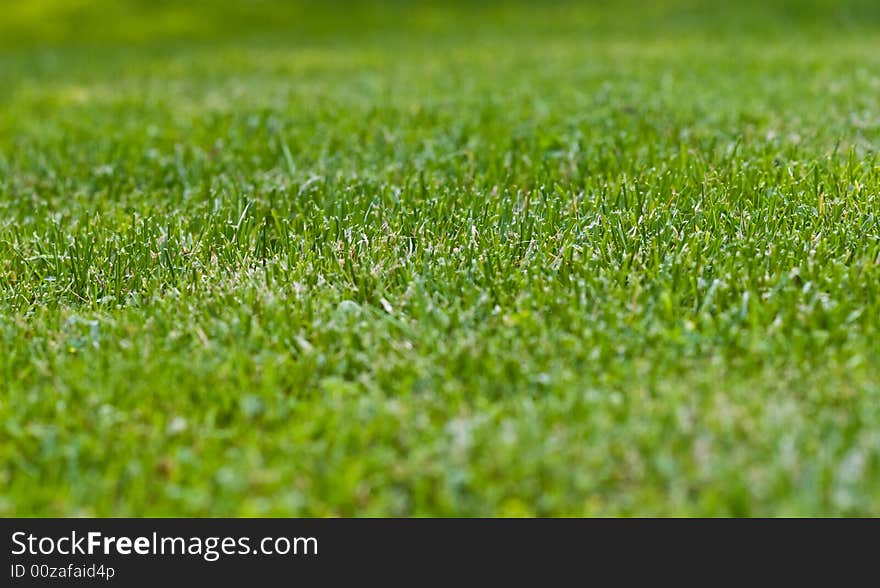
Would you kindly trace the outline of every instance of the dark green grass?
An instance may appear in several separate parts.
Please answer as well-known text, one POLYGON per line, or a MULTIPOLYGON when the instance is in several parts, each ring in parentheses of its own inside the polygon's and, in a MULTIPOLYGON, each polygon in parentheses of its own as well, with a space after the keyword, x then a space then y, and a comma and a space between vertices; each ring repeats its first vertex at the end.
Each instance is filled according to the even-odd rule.
POLYGON ((880 161, 880 27, 872 3, 776 2, 713 9, 693 3, 555 4, 541 11, 522 5, 390 5, 343 19, 333 7, 258 4, 241 13, 123 2, 66 13, 47 1, 9 12, 0 67, 0 515, 785 515, 880 514, 880 161), (89 34, 69 23, 94 23, 89 34))

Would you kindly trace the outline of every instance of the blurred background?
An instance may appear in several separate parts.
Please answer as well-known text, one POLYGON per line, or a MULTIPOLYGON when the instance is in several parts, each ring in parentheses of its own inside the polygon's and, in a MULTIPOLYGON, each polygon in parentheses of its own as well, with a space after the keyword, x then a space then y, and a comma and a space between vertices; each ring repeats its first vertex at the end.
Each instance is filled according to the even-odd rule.
POLYGON ((742 34, 773 35, 842 33, 873 28, 880 20, 880 3, 875 0, 740 0, 732 3, 701 0, 551 0, 540 2, 508 1, 471 2, 462 0, 435 1, 291 0, 187 0, 5 0, 0 25, 0 49, 27 48, 71 44, 141 43, 252 37, 290 41, 317 41, 325 38, 397 34, 501 34, 524 30, 551 31, 561 34, 622 35, 719 35, 742 34))

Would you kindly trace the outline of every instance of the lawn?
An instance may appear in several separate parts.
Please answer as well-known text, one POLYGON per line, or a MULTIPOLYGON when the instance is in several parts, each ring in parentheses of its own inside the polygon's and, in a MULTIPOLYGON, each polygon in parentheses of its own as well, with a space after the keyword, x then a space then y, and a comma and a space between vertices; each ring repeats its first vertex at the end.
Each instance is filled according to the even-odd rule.
POLYGON ((344 516, 645 515, 880 515, 880 5, 873 1, 666 1, 475 3, 194 2, 7 0, 0 22, 0 515, 344 516))

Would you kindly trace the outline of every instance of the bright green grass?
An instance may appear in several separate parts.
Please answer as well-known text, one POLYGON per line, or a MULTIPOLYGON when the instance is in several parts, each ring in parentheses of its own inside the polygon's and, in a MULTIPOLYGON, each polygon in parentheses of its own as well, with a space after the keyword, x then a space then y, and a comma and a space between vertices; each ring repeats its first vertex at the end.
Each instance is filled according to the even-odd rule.
POLYGON ((750 2, 714 15, 711 4, 678 1, 482 8, 387 5, 381 10, 260 5, 246 13, 137 2, 60 3, 20 1, 0 27, 0 374, 0 515, 880 515, 880 18, 873 2, 750 2))

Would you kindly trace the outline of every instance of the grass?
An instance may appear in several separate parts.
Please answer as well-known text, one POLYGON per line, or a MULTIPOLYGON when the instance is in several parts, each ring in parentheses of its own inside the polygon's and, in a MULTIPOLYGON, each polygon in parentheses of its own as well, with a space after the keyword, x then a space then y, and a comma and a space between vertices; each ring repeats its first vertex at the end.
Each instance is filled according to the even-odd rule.
POLYGON ((873 2, 742 2, 719 8, 695 0, 574 4, 386 4, 380 7, 228 2, 206 9, 203 3, 14 1, 0 29, 0 380, 0 515, 878 515, 880 506, 880 12, 873 2))

